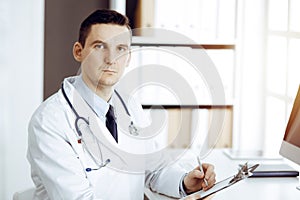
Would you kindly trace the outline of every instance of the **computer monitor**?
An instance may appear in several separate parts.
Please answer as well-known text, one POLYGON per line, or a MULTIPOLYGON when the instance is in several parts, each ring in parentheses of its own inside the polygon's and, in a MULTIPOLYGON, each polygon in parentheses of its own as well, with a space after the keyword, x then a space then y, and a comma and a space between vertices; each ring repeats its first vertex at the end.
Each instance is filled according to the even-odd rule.
MULTIPOLYGON (((300 85, 296 96, 290 116, 286 129, 284 137, 281 146, 280 150, 280 154, 284 157, 294 162, 299 165, 300 165, 300 85)), ((300 189, 299 187, 296 188, 300 189)))

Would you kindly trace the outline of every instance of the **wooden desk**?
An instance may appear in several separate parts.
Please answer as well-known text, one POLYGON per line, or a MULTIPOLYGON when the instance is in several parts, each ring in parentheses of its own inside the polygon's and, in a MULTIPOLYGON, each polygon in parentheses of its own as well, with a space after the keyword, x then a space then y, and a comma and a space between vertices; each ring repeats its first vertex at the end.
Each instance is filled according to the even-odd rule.
MULTIPOLYGON (((296 186, 300 185, 298 178, 292 177, 294 178, 249 178, 238 183, 217 193, 213 195, 212 200, 224 200, 228 199, 232 200, 236 199, 251 200, 249 199, 262 200, 270 199, 275 200, 280 200, 284 199, 291 200, 300 200, 300 190, 296 190, 296 186)), ((238 164, 246 162, 245 160, 231 160, 224 154, 222 149, 213 150, 203 161, 211 163, 215 165, 215 169, 217 176, 217 181, 221 180, 234 174, 237 172, 238 164)), ((192 164, 185 164, 185 168, 191 169, 193 165, 196 165, 196 153, 190 150, 184 157, 179 160, 181 166, 183 162, 189 162, 192 164)), ((155 193, 151 192, 148 188, 145 191, 146 196, 151 200, 169 200, 174 199, 155 193)), ((259 163, 278 164, 284 162, 284 160, 256 160, 258 161, 251 160, 251 162, 259 163)))

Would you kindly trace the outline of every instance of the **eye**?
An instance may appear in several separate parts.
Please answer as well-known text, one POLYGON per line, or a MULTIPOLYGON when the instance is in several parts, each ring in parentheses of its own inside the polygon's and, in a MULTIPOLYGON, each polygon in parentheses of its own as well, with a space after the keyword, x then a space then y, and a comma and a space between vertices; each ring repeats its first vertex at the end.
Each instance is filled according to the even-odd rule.
POLYGON ((119 52, 124 52, 128 50, 128 47, 126 46, 119 46, 118 49, 119 52))
POLYGON ((101 43, 97 44, 95 46, 96 49, 105 49, 105 45, 101 43))

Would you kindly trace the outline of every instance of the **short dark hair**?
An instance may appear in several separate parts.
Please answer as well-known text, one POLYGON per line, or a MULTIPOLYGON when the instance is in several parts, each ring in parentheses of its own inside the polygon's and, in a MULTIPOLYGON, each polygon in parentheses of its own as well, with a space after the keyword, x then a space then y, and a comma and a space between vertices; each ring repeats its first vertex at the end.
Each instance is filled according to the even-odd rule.
POLYGON ((78 42, 84 47, 86 39, 90 31, 92 25, 97 24, 113 24, 122 26, 126 26, 130 31, 131 29, 129 23, 129 19, 125 16, 117 12, 117 11, 105 9, 100 9, 102 10, 97 10, 95 11, 91 14, 81 23, 78 42))

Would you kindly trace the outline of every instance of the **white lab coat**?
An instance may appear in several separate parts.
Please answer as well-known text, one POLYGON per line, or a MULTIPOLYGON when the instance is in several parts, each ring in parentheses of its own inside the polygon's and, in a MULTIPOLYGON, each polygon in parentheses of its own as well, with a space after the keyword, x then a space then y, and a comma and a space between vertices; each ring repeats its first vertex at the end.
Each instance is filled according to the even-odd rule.
MULTIPOLYGON (((33 115, 29 125, 29 129, 28 150, 27 157, 31 165, 31 176, 36 186, 35 199, 52 199, 56 200, 63 199, 118 199, 127 200, 143 199, 144 186, 150 187, 152 190, 172 196, 179 197, 179 187, 180 181, 185 171, 174 165, 166 167, 157 171, 145 170, 138 173, 128 173, 108 167, 89 172, 84 171, 86 167, 93 167, 95 164, 87 154, 82 145, 77 142, 77 134, 75 128, 75 116, 62 94, 61 89, 58 92, 43 102, 33 115)), ((141 147, 134 144, 135 140, 123 134, 119 134, 119 145, 123 151, 127 147, 129 152, 133 151, 141 147)), ((73 96, 77 93, 72 84, 73 77, 64 80, 64 87, 67 94, 73 104, 73 96)), ((109 141, 114 141, 102 121, 96 119, 99 126, 104 130, 102 135, 109 141)), ((106 153, 103 159, 109 158, 113 161, 116 155, 106 153)), ((129 107, 130 115, 138 115, 137 111, 129 107)), ((135 117, 140 120, 140 115, 135 117)))

